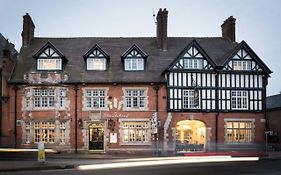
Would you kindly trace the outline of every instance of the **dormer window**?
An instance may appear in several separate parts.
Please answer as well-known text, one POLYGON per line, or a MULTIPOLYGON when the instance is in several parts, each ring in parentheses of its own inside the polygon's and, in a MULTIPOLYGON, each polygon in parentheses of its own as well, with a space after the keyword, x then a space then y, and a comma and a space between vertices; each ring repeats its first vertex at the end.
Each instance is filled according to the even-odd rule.
POLYGON ((88 58, 87 61, 87 70, 106 70, 106 59, 104 58, 88 58))
POLYGON ((124 70, 127 71, 143 71, 145 68, 145 66, 147 55, 143 52, 135 45, 133 45, 124 55, 123 53, 122 59, 124 62, 124 70))
POLYGON ((125 70, 128 71, 133 71, 144 70, 144 59, 142 58, 126 58, 125 61, 125 70))
POLYGON ((62 70, 63 68, 63 60, 66 60, 64 56, 49 42, 47 42, 47 44, 40 49, 34 56, 37 62, 37 70, 62 70))
POLYGON ((109 61, 109 56, 98 46, 96 45, 86 53, 83 57, 85 58, 86 62, 86 69, 88 70, 92 70, 103 71, 107 69, 107 64, 109 61))

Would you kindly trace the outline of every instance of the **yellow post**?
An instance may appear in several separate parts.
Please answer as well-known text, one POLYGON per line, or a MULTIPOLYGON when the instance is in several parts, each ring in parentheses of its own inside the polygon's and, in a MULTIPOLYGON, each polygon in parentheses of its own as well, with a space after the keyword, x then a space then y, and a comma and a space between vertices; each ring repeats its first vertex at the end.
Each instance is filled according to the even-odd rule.
POLYGON ((42 142, 38 142, 38 162, 44 163, 45 161, 45 156, 44 143, 42 142))

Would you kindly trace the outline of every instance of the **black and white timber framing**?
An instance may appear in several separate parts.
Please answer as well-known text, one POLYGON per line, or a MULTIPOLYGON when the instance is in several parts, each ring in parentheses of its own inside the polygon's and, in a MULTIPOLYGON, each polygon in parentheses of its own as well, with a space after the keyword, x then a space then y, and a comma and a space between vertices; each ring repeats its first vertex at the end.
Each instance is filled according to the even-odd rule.
POLYGON ((262 112, 265 98, 267 81, 268 75, 270 71, 266 66, 243 40, 227 57, 222 65, 216 65, 195 39, 184 49, 166 71, 168 100, 168 110, 182 112, 186 111, 201 112, 235 112, 239 111, 244 112, 262 112), (192 106, 191 107, 184 104, 187 99, 185 96, 187 91, 194 90, 195 86, 199 89, 199 106, 196 107, 192 106), (237 94, 244 96, 241 102, 240 96, 236 100, 234 99, 237 94))

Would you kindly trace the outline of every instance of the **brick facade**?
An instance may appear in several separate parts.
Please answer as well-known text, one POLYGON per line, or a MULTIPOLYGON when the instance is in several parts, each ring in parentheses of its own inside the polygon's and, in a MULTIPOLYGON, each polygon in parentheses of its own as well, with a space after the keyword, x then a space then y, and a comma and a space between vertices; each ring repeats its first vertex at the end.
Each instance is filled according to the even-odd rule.
MULTIPOLYGON (((219 109, 218 93, 219 93, 217 69, 224 73, 239 74, 234 71, 224 71, 222 63, 230 60, 224 56, 237 50, 248 48, 245 42, 235 43, 235 31, 229 31, 233 37, 226 39, 224 33, 222 38, 167 38, 167 20, 168 10, 159 10, 157 17, 157 38, 69 38, 63 39, 34 37, 34 25, 31 18, 27 13, 24 17, 23 44, 19 62, 15 67, 9 86, 9 99, 6 104, 7 116, 3 117, 4 121, 3 130, 7 136, 9 141, 6 145, 20 147, 36 147, 38 142, 43 141, 47 148, 53 148, 60 151, 73 152, 139 153, 153 154, 157 146, 164 154, 173 154, 182 150, 187 151, 242 150, 240 149, 253 150, 260 149, 264 144, 265 116, 257 101, 262 101, 259 97, 252 103, 259 111, 219 109), (194 85, 193 73, 196 72, 196 82, 201 71, 205 74, 201 76, 201 90, 205 92, 204 100, 209 104, 201 108, 189 108, 190 104, 183 107, 179 103, 191 103, 187 98, 188 94, 180 99, 179 94, 183 91, 174 91, 174 89, 187 89, 194 85), (194 55, 201 58, 190 63, 202 64, 201 69, 207 67, 211 70, 187 69, 175 62, 180 55, 184 55, 187 46, 197 48, 201 53, 194 55), (188 72, 183 80, 184 75, 174 73, 171 79, 175 83, 171 86, 168 82, 171 64, 182 69, 178 72, 188 72), (88 59, 97 59, 91 61, 103 65, 101 69, 95 70, 88 70, 88 59), (40 69, 45 64, 52 69, 40 69), (169 108, 172 101, 177 108, 169 108), (217 50, 210 49, 215 44, 217 50), (174 95, 169 94, 171 87, 174 95), (188 85, 183 86, 184 82, 188 85)), ((271 71, 261 62, 257 62, 260 67, 258 74, 268 75, 271 71)), ((229 107, 231 98, 224 95, 225 101, 220 103, 229 107)), ((188 90, 182 92, 190 92, 195 89, 188 90)), ((229 93, 227 88, 223 93, 229 93)), ((222 27, 227 29, 229 25, 222 27)), ((265 85, 260 82, 260 86, 265 85)))

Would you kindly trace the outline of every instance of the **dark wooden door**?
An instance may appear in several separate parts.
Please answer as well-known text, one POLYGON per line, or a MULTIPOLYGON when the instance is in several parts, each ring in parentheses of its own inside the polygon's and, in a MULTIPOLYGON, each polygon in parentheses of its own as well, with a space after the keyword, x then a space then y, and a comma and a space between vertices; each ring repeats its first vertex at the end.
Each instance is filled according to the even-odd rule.
POLYGON ((93 124, 89 126, 89 150, 104 150, 104 130, 103 125, 101 125, 93 124))

